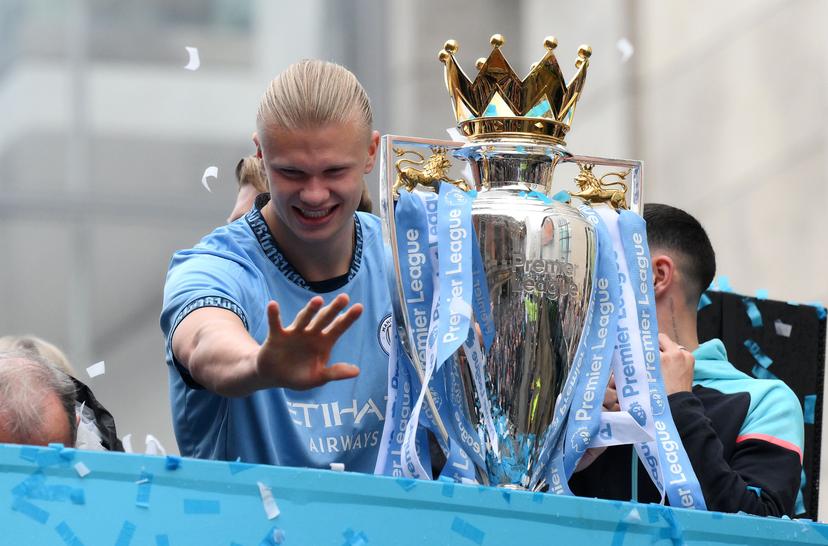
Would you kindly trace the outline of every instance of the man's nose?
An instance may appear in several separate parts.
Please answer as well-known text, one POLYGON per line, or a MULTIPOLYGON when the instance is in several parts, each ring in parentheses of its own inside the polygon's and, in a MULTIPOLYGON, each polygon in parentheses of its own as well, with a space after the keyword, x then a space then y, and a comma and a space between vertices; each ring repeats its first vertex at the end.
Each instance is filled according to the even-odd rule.
POLYGON ((300 193, 300 197, 301 201, 311 206, 324 204, 328 200, 330 193, 326 184, 315 177, 311 177, 307 182, 300 193))

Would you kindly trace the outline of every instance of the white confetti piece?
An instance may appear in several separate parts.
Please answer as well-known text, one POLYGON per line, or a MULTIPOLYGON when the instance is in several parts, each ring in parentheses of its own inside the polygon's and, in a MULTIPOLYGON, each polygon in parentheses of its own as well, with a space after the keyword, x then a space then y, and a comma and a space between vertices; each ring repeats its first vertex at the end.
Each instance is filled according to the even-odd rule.
POLYGON ((617 41, 616 46, 621 54, 621 62, 625 63, 631 58, 634 53, 634 47, 630 41, 626 38, 622 38, 617 41))
POLYGON ((125 452, 128 453, 132 453, 134 452, 132 447, 131 440, 132 435, 130 434, 126 434, 126 435, 122 437, 121 441, 125 452))
POLYGON ((332 471, 339 472, 344 472, 345 468, 345 467, 344 463, 330 463, 330 468, 332 471))
POLYGON ((150 455, 159 455, 166 456, 167 452, 166 451, 158 439, 151 434, 147 434, 145 440, 145 454, 150 455))
POLYGON ((195 47, 186 46, 185 48, 189 55, 189 63, 183 68, 193 71, 197 70, 200 66, 200 61, 198 49, 195 47))
POLYGON ((792 325, 785 323, 778 319, 774 323, 776 334, 787 338, 790 337, 792 329, 792 325))
POLYGON ((262 502, 266 515, 269 520, 279 517, 280 511, 276 503, 270 488, 261 482, 257 482, 262 502))
POLYGON ((86 368, 87 373, 91 379, 105 373, 105 361, 100 361, 86 368))
POLYGON ((629 523, 638 523, 642 521, 641 516, 637 508, 633 507, 627 515, 623 519, 624 522, 629 523))
POLYGON ((79 476, 80 477, 82 478, 91 473, 91 472, 87 466, 82 462, 77 462, 74 466, 75 469, 79 476))
POLYGON ((211 193, 211 189, 208 184, 207 179, 209 177, 217 178, 218 174, 218 167, 214 166, 209 166, 204 172, 202 179, 202 184, 207 191, 211 193))

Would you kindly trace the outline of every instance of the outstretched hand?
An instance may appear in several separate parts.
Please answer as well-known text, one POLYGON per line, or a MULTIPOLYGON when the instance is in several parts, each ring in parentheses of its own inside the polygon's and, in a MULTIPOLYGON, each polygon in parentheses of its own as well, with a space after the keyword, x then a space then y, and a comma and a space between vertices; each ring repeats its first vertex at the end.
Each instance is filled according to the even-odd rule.
POLYGON ((325 307, 320 296, 314 296, 297 315, 292 324, 286 328, 282 326, 278 304, 271 300, 267 307, 269 334, 259 351, 256 360, 256 372, 263 385, 283 387, 298 390, 304 390, 319 386, 331 381, 353 378, 359 374, 359 368, 353 364, 337 363, 328 366, 332 346, 363 312, 362 304, 355 304, 341 314, 350 301, 347 295, 341 294, 325 307))

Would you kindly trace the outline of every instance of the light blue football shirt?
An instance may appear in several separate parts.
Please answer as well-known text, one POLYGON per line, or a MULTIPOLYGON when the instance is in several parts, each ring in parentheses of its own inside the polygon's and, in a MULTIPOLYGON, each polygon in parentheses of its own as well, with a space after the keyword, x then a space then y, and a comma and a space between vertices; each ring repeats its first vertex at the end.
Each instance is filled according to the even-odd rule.
POLYGON ((355 215, 356 245, 346 285, 331 292, 316 294, 282 255, 259 210, 268 201, 263 194, 248 215, 207 235, 194 248, 177 252, 172 258, 166 281, 161 326, 165 336, 174 429, 182 456, 279 465, 327 468, 331 462, 344 463, 347 471, 373 472, 383 426, 386 403, 388 354, 390 346, 391 308, 385 273, 385 254, 379 218, 362 212, 355 215), (362 371, 357 378, 333 382, 304 392, 278 388, 258 391, 244 398, 226 398, 199 387, 172 355, 171 339, 177 325, 192 311, 205 306, 225 308, 237 314, 254 339, 262 344, 268 333, 266 306, 271 299, 279 303, 282 322, 287 326, 314 295, 321 295, 327 304, 340 293, 348 293, 352 303, 363 303, 364 313, 333 346, 330 362, 356 363, 362 371))

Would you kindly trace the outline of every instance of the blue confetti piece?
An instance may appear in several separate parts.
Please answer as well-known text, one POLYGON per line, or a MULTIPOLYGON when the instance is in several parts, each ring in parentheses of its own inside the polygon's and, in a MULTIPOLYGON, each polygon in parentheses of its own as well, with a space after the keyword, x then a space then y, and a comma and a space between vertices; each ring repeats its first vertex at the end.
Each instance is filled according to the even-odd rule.
POLYGON ((761 299, 767 299, 769 296, 769 291, 766 289, 757 289, 756 292, 756 298, 761 299))
POLYGON ((826 314, 828 314, 828 311, 826 311, 826 307, 819 302, 813 301, 807 303, 807 305, 815 307, 817 312, 818 319, 822 320, 826 318, 826 314))
POLYGON ((715 520, 719 520, 724 519, 724 514, 721 512, 710 512, 711 517, 715 520))
POLYGON ((480 529, 459 517, 455 517, 451 526, 451 530, 456 533, 479 545, 482 544, 486 534, 480 529))
POLYGON ((148 508, 149 504, 151 489, 151 485, 153 476, 150 472, 142 471, 139 479, 135 505, 144 508, 148 508))
POLYGON ((155 539, 156 545, 157 546, 170 546, 170 542, 168 536, 166 535, 156 535, 155 539))
POLYGON ((255 464, 241 462, 239 458, 235 461, 232 461, 228 463, 231 474, 235 475, 246 470, 248 470, 257 465, 253 465, 255 464))
POLYGON ((192 499, 183 499, 183 510, 185 514, 219 514, 221 511, 220 502, 216 500, 192 499))
POLYGON ((41 524, 45 524, 48 520, 49 516, 49 512, 29 502, 20 496, 16 496, 12 504, 12 510, 20 513, 36 521, 41 524))
POLYGON ((397 478, 396 481, 399 486, 405 491, 409 491, 414 488, 416 484, 416 480, 407 478, 397 478))
POLYGON ((367 536, 362 532, 355 533, 351 528, 344 530, 343 535, 346 541, 343 544, 343 546, 363 546, 369 542, 367 536))
POLYGON ((177 456, 171 455, 167 455, 165 459, 165 466, 166 470, 171 471, 178 469, 181 465, 181 458, 177 456))
POLYGON ((571 201, 571 196, 569 192, 565 190, 561 190, 555 194, 551 198, 552 200, 560 202, 567 203, 571 201))
POLYGON ((527 198, 528 196, 527 192, 523 191, 519 192, 518 196, 522 198, 527 198))
POLYGON ((467 193, 472 199, 475 199, 478 195, 478 194, 477 190, 473 189, 469 189, 467 193))
POLYGON ((116 541, 115 546, 129 546, 131 542, 136 530, 136 526, 131 521, 125 520, 120 531, 116 541))
POLYGON ((442 488, 442 496, 452 498, 454 493, 454 481, 450 478, 446 476, 440 476, 438 481, 444 482, 442 488))
POLYGON ((762 497, 761 496, 762 490, 760 487, 747 485, 747 489, 753 491, 757 497, 758 498, 762 497))
POLYGON ((67 546, 83 546, 83 544, 78 538, 66 522, 63 521, 54 528, 63 541, 67 546))
POLYGON ((747 348, 758 364, 767 369, 769 367, 773 364, 773 360, 763 352, 757 343, 751 339, 746 339, 744 342, 745 347, 747 348))
POLYGON ((541 504, 544 500, 544 494, 541 492, 536 492, 533 494, 532 501, 535 503, 541 504))
POLYGON ((42 449, 38 451, 36 458, 36 463, 39 467, 43 468, 61 464, 68 465, 68 461, 66 459, 62 458, 59 451, 55 449, 42 449))
POLYGON ((674 543, 683 544, 683 530, 676 520, 673 513, 672 509, 668 507, 664 507, 661 514, 664 519, 668 524, 670 529, 670 533, 669 537, 674 543))
POLYGON ((817 398, 816 393, 811 395, 806 395, 804 398, 804 407, 803 411, 804 417, 804 422, 808 424, 814 424, 815 420, 815 410, 817 398))
POLYGON ((755 377, 761 379, 771 379, 778 380, 777 376, 765 368, 757 364, 752 367, 752 372, 755 377))
POLYGON ((20 458, 27 461, 31 462, 35 462, 37 459, 37 454, 39 453, 40 449, 36 447, 30 446, 25 446, 21 448, 20 454, 20 458))
POLYGON ((85 505, 85 495, 83 489, 73 489, 70 493, 70 499, 73 504, 80 505, 85 505))
POLYGON ((717 281, 718 286, 718 290, 722 292, 733 292, 729 280, 729 276, 720 275, 717 281))
POLYGON ((12 495, 27 497, 31 496, 33 491, 36 491, 43 487, 45 482, 45 477, 41 470, 37 470, 12 489, 12 495))
POLYGON ((551 204, 552 200, 547 195, 536 190, 531 190, 528 195, 541 201, 546 204, 551 204))
POLYGON ((624 542, 625 536, 629 525, 623 521, 619 521, 617 526, 614 532, 612 541, 611 546, 622 546, 624 542))
POLYGON ((746 309, 746 313, 750 319, 751 323, 754 328, 761 328, 763 324, 761 313, 753 300, 749 298, 743 298, 742 301, 746 309))
POLYGON ((699 304, 698 305, 697 310, 700 310, 706 307, 711 304, 712 304, 712 301, 709 296, 705 293, 703 293, 700 298, 699 304))
POLYGON ((502 496, 508 505, 511 503, 511 492, 507 490, 502 490, 501 493, 502 496))
POLYGON ((525 153, 526 151, 526 150, 525 146, 521 145, 519 145, 515 147, 515 151, 519 153, 525 153))

